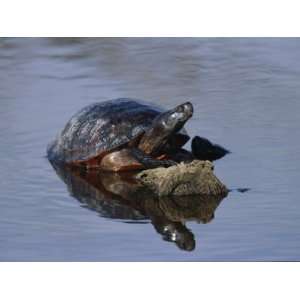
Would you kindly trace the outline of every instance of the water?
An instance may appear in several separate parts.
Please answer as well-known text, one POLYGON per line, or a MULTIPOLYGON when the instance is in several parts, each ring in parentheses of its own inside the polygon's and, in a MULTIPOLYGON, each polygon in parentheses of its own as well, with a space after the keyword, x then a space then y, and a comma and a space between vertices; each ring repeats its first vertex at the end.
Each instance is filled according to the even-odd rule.
POLYGON ((182 261, 299 260, 300 232, 299 172, 300 168, 299 118, 300 106, 300 39, 202 39, 146 38, 62 39, 17 38, 13 39, 0 39, 0 182, 0 261, 182 261), (230 188, 251 188, 247 193, 231 192, 224 200, 205 203, 208 217, 199 216, 185 224, 169 221, 164 214, 173 204, 164 202, 157 211, 150 199, 142 208, 137 198, 128 203, 102 194, 91 186, 74 182, 68 186, 60 179, 45 157, 46 146, 74 113, 87 104, 119 97, 130 97, 142 99, 170 108, 187 100, 194 104, 195 114, 185 127, 190 134, 205 136, 231 150, 232 154, 215 163, 215 173, 230 188), (162 228, 167 224, 194 241, 193 251, 182 250, 176 243, 167 240, 162 228))

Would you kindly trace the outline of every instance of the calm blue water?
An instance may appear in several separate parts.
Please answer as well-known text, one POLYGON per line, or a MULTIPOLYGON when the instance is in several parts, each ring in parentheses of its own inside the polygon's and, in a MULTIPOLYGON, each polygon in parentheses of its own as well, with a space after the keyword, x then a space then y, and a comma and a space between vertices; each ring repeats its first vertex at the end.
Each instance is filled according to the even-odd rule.
POLYGON ((17 38, 0 40, 0 261, 181 261, 300 260, 300 203, 299 199, 300 149, 299 137, 300 121, 300 39, 210 39, 146 38, 62 39, 17 38), (45 157, 46 146, 74 113, 87 104, 119 97, 129 97, 143 99, 169 108, 188 100, 194 104, 195 114, 185 127, 190 134, 205 136, 231 150, 232 154, 215 163, 215 173, 230 188, 248 187, 252 190, 246 193, 231 192, 221 203, 208 202, 196 212, 196 207, 187 219, 169 203, 155 203, 150 200, 140 204, 139 199, 131 198, 127 201, 108 195, 86 182, 67 181, 68 186, 57 175, 45 157), (166 227, 184 236, 192 244, 193 251, 182 250, 176 243, 169 241, 162 229, 166 227))

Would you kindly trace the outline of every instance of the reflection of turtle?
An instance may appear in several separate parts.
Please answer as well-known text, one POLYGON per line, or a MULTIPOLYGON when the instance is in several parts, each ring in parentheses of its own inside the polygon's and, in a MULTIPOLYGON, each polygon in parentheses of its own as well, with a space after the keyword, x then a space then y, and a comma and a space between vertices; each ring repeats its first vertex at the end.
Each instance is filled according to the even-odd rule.
POLYGON ((157 195, 149 190, 127 172, 102 174, 96 171, 73 168, 66 168, 61 166, 53 165, 58 175, 66 184, 71 195, 82 203, 82 207, 88 208, 96 211, 103 217, 122 220, 133 223, 140 222, 144 222, 149 219, 156 230, 167 241, 173 242, 181 249, 190 251, 195 248, 195 241, 194 234, 184 225, 188 221, 195 221, 199 223, 208 223, 213 219, 215 211, 225 195, 205 195, 177 196, 158 198, 157 195))
POLYGON ((199 157, 203 160, 207 159, 212 160, 222 157, 227 153, 225 149, 214 158, 214 144, 208 144, 208 149, 198 142, 204 140, 198 136, 193 144, 193 154, 181 148, 190 138, 183 128, 184 124, 193 115, 193 106, 189 102, 179 105, 172 110, 164 111, 160 109, 136 100, 123 98, 90 105, 84 108, 72 117, 58 137, 48 148, 48 159, 55 163, 84 166, 88 168, 99 168, 112 171, 120 171, 136 169, 144 169, 156 167, 174 165, 174 161, 189 160, 199 157), (205 153, 209 153, 209 157, 205 157, 205 153))

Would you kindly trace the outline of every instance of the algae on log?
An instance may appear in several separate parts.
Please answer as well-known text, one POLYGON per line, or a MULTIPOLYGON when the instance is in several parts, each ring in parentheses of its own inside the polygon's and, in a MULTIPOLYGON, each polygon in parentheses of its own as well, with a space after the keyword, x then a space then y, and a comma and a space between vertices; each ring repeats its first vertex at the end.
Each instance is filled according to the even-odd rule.
POLYGON ((214 169, 213 164, 209 161, 203 161, 195 160, 190 163, 183 163, 167 168, 160 168, 145 170, 137 174, 136 178, 143 184, 148 187, 160 196, 176 195, 180 196, 187 195, 201 194, 206 195, 227 195, 228 191, 227 187, 214 175, 213 170, 214 169))

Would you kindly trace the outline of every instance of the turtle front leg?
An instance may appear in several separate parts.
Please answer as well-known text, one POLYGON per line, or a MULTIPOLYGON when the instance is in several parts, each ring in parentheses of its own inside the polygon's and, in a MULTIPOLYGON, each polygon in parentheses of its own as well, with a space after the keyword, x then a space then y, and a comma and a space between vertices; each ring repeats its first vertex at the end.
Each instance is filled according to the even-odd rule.
POLYGON ((169 167, 177 164, 175 161, 171 160, 162 160, 156 159, 146 154, 141 150, 137 148, 131 148, 130 151, 131 155, 146 168, 149 169, 160 167, 169 167))

